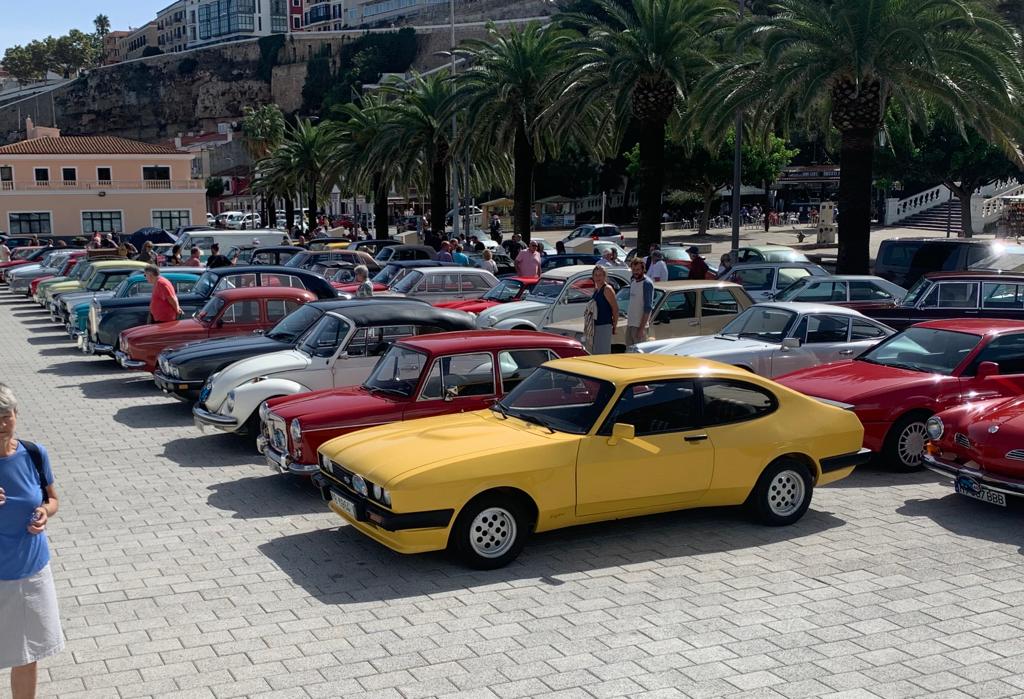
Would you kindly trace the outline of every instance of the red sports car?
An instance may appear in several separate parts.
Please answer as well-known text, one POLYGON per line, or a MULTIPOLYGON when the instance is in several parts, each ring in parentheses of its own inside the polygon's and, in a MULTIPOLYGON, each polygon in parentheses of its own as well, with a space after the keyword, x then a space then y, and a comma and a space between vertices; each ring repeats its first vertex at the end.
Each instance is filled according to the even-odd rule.
POLYGON ((994 319, 961 319, 920 323, 892 336, 853 360, 796 371, 776 379, 779 383, 808 395, 848 405, 855 411, 865 428, 864 446, 881 455, 889 466, 906 471, 920 468, 927 438, 926 421, 930 416, 969 401, 1018 396, 1024 392, 1024 322, 994 319))
POLYGON ((396 421, 484 409, 503 396, 539 366, 548 360, 587 354, 576 340, 555 335, 528 331, 463 331, 420 336, 396 342, 380 359, 370 376, 362 385, 318 391, 273 399, 263 404, 260 411, 262 425, 258 445, 274 470, 310 475, 318 470, 316 459, 318 447, 330 439, 355 430, 396 421))
POLYGON ((277 286, 263 286, 230 289, 215 293, 194 318, 166 323, 142 325, 123 331, 120 335, 120 349, 114 354, 117 360, 124 368, 155 371, 157 357, 161 351, 174 346, 206 339, 248 334, 269 329, 290 313, 305 303, 317 300, 316 295, 301 288, 277 286))
POLYGON ((535 286, 539 279, 538 277, 522 277, 517 276, 502 278, 498 284, 479 298, 435 303, 435 307, 454 309, 478 314, 487 309, 502 303, 518 301, 535 286))
POLYGON ((926 426, 930 441, 923 459, 927 468, 953 480, 956 492, 969 497, 1002 506, 1006 506, 1006 495, 1024 496, 1024 397, 971 402, 943 412, 928 419, 926 426))

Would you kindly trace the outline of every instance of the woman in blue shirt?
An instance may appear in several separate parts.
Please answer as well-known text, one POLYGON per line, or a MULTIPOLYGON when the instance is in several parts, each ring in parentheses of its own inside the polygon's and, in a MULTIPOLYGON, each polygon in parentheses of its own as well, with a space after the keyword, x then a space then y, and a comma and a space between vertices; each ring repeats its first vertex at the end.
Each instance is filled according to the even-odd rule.
POLYGON ((58 502, 47 452, 38 446, 39 469, 25 445, 15 438, 18 402, 10 388, 0 383, 0 668, 11 668, 11 686, 14 699, 33 699, 37 681, 37 661, 61 652, 64 645, 55 588, 49 564, 50 554, 45 530, 48 520, 58 512, 58 502))

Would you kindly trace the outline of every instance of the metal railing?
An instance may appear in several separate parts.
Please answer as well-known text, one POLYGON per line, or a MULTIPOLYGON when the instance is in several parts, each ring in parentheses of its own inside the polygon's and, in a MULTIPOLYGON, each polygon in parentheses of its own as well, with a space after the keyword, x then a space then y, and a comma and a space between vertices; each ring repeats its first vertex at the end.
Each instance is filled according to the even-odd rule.
POLYGON ((105 190, 122 191, 183 190, 193 191, 198 190, 205 190, 205 182, 199 178, 188 180, 109 180, 83 181, 67 180, 22 182, 6 181, 0 182, 0 192, 21 192, 46 190, 107 191, 105 190))

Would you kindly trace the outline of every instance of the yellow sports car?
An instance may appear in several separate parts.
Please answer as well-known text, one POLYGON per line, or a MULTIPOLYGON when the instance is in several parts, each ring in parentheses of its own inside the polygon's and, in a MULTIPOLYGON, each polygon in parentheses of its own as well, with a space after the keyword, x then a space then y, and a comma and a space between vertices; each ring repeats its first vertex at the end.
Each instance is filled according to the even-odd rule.
MULTIPOLYGON (((623 354, 554 360, 537 368, 489 410, 408 421, 364 430, 325 442, 319 449, 320 472, 313 478, 334 511, 366 535, 403 554, 449 548, 472 567, 487 569, 504 566, 519 554, 529 534, 580 524, 687 508, 745 504, 766 525, 795 523, 809 507, 813 487, 840 480, 871 455, 862 448, 863 427, 852 411, 808 397, 741 369, 705 360, 673 356, 623 354)), ((421 391, 449 400, 473 390, 473 376, 453 376, 439 363, 421 391)))

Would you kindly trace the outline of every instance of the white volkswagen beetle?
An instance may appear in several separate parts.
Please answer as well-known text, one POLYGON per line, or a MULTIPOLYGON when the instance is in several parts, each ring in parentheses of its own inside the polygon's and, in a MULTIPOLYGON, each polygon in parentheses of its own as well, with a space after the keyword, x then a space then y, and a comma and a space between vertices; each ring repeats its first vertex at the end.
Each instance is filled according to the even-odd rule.
POLYGON ((852 358, 893 334, 895 330, 854 310, 829 304, 778 302, 756 304, 740 314, 716 335, 650 341, 636 345, 635 352, 700 357, 738 366, 765 377, 772 378, 800 369, 852 358))

